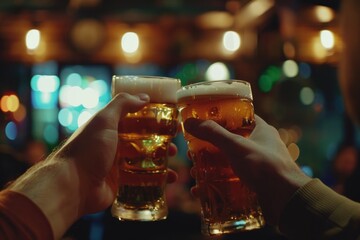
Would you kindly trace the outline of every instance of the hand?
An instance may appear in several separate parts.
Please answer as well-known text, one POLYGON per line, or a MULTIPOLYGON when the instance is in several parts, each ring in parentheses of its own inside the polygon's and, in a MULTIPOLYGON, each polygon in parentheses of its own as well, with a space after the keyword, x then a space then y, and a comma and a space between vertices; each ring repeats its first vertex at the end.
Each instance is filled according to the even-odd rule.
MULTIPOLYGON (((73 162, 76 172, 75 176, 79 176, 79 187, 83 192, 81 197, 85 203, 80 205, 84 208, 80 210, 80 215, 90 213, 105 209, 113 202, 118 186, 117 179, 112 179, 109 173, 113 165, 114 159, 117 149, 118 129, 118 121, 129 112, 135 112, 141 109, 150 100, 147 95, 141 94, 137 96, 133 96, 124 93, 114 98, 106 108, 101 111, 85 126, 73 135, 54 157, 55 158, 73 159, 72 164, 73 162)), ((176 180, 174 171, 169 171, 169 182, 176 180)), ((176 154, 176 147, 172 144, 170 150, 170 154, 176 154)))
MULTIPOLYGON (((115 197, 117 186, 116 181, 112 180, 110 174, 114 161, 117 148, 118 133, 117 129, 119 120, 130 112, 135 112, 141 109, 150 100, 146 94, 132 95, 122 93, 113 98, 111 102, 71 136, 58 150, 53 153, 44 161, 36 165, 12 184, 9 189, 24 194, 40 207, 49 220, 54 232, 55 239, 60 238, 70 225, 77 219, 85 214, 91 213, 105 209, 112 203, 115 197)), ((172 182, 176 180, 176 173, 170 170, 168 176, 168 182, 172 182)), ((170 155, 175 155, 177 150, 172 143, 170 150, 170 155)))
MULTIPOLYGON (((265 217, 268 223, 275 225, 277 224, 281 213, 288 200, 297 189, 312 179, 306 176, 292 159, 286 147, 275 128, 269 125, 260 117, 256 116, 256 127, 248 139, 230 132, 211 120, 202 121, 197 119, 189 119, 185 121, 184 126, 189 133, 196 137, 209 142, 216 146, 228 156, 234 171, 246 184, 256 192, 265 217)), ((196 188, 191 191, 196 195, 196 188)), ((194 169, 192 173, 194 176, 194 169)))

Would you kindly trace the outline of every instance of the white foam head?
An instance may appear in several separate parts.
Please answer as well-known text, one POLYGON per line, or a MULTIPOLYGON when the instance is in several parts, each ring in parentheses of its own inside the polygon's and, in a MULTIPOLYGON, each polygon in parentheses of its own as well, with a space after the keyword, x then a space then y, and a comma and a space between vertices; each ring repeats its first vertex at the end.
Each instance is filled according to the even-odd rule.
POLYGON ((244 97, 253 100, 252 94, 251 87, 250 83, 242 80, 218 80, 220 81, 215 81, 201 82, 188 85, 183 87, 177 91, 177 99, 179 99, 197 96, 204 95, 218 95, 239 96, 244 97))
POLYGON ((181 88, 181 82, 179 79, 163 77, 155 76, 148 76, 126 75, 120 76, 114 75, 112 79, 112 92, 113 96, 120 92, 126 92, 130 94, 147 93, 150 97, 150 102, 167 103, 176 103, 176 91, 181 88))

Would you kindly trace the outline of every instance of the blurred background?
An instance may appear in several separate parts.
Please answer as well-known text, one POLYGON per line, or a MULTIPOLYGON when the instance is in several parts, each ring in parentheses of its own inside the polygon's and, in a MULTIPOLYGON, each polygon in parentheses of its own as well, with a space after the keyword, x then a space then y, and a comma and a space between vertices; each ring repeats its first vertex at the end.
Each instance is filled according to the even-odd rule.
MULTIPOLYGON (((42 159, 57 145, 83 124, 111 99, 110 85, 112 74, 128 74, 157 75, 180 78, 183 85, 205 80, 226 79, 241 79, 251 82, 256 113, 276 127, 294 159, 308 175, 321 178, 334 189, 345 194, 344 183, 354 172, 358 163, 359 130, 351 124, 345 112, 338 84, 338 72, 337 65, 342 46, 338 28, 340 1, 298 0, 136 0, 129 1, 109 0, 1 0, 0 5, 0 159, 0 178, 2 186, 33 164, 42 159)), ((172 210, 166 223, 144 224, 134 226, 130 223, 119 223, 110 217, 107 211, 82 218, 69 232, 65 239, 114 239, 141 226, 143 230, 126 239, 139 239, 145 236, 151 239, 206 239, 199 234, 198 203, 187 191, 194 184, 187 171, 191 165, 186 156, 186 149, 183 137, 179 135, 174 141, 179 145, 179 154, 170 161, 170 165, 181 173, 179 182, 168 187, 170 205, 172 210), (163 237, 158 231, 165 227, 168 231, 163 237)), ((261 239, 281 239, 272 228, 256 233, 261 239)), ((255 237, 242 235, 243 239, 255 237)))

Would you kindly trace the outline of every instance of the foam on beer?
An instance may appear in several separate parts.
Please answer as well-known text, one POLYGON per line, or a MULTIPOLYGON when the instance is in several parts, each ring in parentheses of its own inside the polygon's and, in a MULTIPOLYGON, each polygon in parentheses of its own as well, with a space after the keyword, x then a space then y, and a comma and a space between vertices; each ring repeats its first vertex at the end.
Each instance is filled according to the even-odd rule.
POLYGON ((247 82, 239 80, 227 80, 225 81, 208 81, 209 84, 203 83, 197 83, 182 87, 181 89, 177 91, 177 99, 179 100, 183 98, 187 98, 195 96, 208 95, 226 95, 241 96, 252 100, 252 93, 250 84, 247 82))
POLYGON ((147 93, 150 97, 150 101, 156 103, 156 102, 163 103, 176 103, 176 91, 181 88, 181 81, 178 79, 164 77, 152 76, 135 76, 130 75, 122 76, 118 76, 114 75, 112 81, 112 92, 113 96, 118 93, 122 92, 126 92, 130 94, 147 93))

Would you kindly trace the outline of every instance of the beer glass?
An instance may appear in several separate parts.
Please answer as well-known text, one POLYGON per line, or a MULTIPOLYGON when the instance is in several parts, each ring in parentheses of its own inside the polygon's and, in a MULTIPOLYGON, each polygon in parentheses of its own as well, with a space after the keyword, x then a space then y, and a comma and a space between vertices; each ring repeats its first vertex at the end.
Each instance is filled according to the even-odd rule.
MULTIPOLYGON (((265 224, 264 219, 255 194, 235 175, 225 154, 220 151, 217 147, 205 141, 200 140, 187 133, 183 127, 184 136, 186 140, 190 154, 196 170, 196 181, 199 188, 199 194, 201 205, 201 216, 202 220, 201 229, 202 233, 206 235, 218 235, 240 231, 245 231, 260 228, 265 224)), ((248 82, 239 80, 222 80, 220 81, 213 81, 196 83, 182 87, 177 93, 177 99, 182 123, 189 118, 195 118, 203 120, 212 119, 231 132, 241 135, 245 137, 249 136, 255 126, 254 109, 252 99, 251 85, 248 82)))
POLYGON ((150 96, 150 103, 138 112, 128 114, 119 122, 118 129, 118 145, 115 163, 117 164, 119 184, 117 196, 111 208, 112 215, 120 220, 153 221, 164 219, 167 217, 168 210, 165 195, 165 190, 167 174, 168 152, 169 145, 173 137, 176 135, 178 127, 178 112, 176 104, 176 92, 181 86, 180 80, 171 78, 152 76, 118 76, 114 75, 112 79, 112 92, 113 96, 120 92, 126 92, 131 94, 146 93, 150 96))

